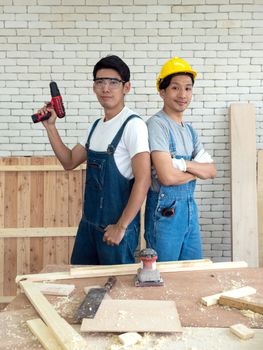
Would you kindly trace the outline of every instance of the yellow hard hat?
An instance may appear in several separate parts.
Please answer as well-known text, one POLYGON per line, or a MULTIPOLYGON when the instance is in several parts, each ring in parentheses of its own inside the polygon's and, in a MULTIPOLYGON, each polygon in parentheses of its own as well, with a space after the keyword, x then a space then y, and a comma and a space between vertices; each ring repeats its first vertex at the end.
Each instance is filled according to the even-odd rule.
POLYGON ((188 62, 178 57, 173 57, 173 58, 167 61, 163 66, 157 78, 156 83, 157 90, 160 91, 159 87, 162 80, 166 77, 172 74, 181 73, 189 73, 193 75, 193 77, 194 81, 197 75, 197 72, 192 69, 188 62))

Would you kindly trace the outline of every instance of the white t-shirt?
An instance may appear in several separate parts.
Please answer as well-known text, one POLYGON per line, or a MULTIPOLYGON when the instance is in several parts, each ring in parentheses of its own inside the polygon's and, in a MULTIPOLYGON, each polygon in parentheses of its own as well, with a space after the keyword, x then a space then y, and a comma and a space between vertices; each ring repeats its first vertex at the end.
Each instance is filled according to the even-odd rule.
MULTIPOLYGON (((147 127, 144 121, 139 118, 134 118, 129 121, 125 127, 123 134, 114 154, 114 159, 121 174, 128 179, 132 179, 134 176, 132 172, 131 159, 137 154, 143 152, 149 152, 148 135, 147 127)), ((137 114, 125 106, 121 112, 113 118, 105 122, 103 117, 101 118, 96 127, 92 135, 90 142, 90 150, 97 151, 103 152, 107 151, 108 146, 112 141, 120 128, 124 122, 131 114, 137 114)), ((79 143, 84 147, 87 141, 92 125, 87 130, 86 137, 82 138, 79 143)))

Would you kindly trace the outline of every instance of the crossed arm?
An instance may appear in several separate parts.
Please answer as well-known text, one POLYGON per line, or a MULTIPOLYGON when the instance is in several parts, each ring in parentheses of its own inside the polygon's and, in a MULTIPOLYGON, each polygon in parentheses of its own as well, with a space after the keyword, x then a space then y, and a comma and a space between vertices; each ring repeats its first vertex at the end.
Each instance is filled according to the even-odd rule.
POLYGON ((157 175, 158 179, 162 185, 166 186, 179 185, 186 183, 193 180, 197 177, 201 179, 208 179, 216 177, 216 168, 214 163, 199 163, 192 161, 186 161, 186 172, 182 171, 173 167, 171 156, 168 152, 157 151, 153 151, 151 154, 153 164, 156 170, 157 175))

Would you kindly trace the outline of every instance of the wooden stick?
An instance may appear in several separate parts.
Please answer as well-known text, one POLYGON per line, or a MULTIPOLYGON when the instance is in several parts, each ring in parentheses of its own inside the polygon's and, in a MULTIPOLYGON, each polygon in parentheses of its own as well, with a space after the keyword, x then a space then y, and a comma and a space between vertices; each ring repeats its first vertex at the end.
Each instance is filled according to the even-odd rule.
POLYGON ((0 229, 0 237, 3 238, 21 238, 26 237, 24 238, 35 237, 68 237, 72 236, 72 237, 76 236, 77 228, 78 227, 29 227, 27 228, 4 228, 0 229))
POLYGON ((232 307, 243 310, 250 310, 257 313, 262 314, 263 314, 263 303, 259 303, 245 300, 240 298, 236 298, 222 295, 219 299, 218 302, 220 305, 224 305, 232 307))
POLYGON ((46 324, 50 329, 59 343, 62 349, 69 350, 87 350, 87 343, 84 338, 73 329, 56 311, 41 292, 38 287, 34 285, 34 283, 26 281, 21 281, 20 284, 28 298, 34 307, 46 324))
POLYGON ((256 289, 253 288, 249 286, 244 287, 226 291, 212 295, 204 297, 201 298, 201 303, 207 306, 209 306, 217 304, 220 297, 224 295, 225 296, 235 297, 237 298, 246 296, 257 293, 256 292, 256 289))
MULTIPOLYGON (((77 267, 71 268, 71 271, 37 274, 33 274, 17 275, 16 279, 16 283, 22 280, 35 281, 47 281, 80 278, 98 277, 116 275, 129 275, 136 274, 138 268, 142 265, 138 264, 124 264, 122 265, 109 265, 77 267)), ((225 262, 213 263, 209 260, 200 260, 199 259, 200 264, 195 264, 198 260, 194 260, 187 262, 193 266, 183 267, 179 267, 180 262, 167 262, 157 263, 157 266, 160 272, 178 272, 182 271, 203 270, 208 270, 240 268, 247 268, 247 263, 243 261, 229 262, 225 262)))
POLYGON ((61 347, 54 336, 52 332, 39 317, 38 319, 27 320, 26 322, 31 331, 37 338, 45 349, 48 350, 59 350, 63 349, 61 347))

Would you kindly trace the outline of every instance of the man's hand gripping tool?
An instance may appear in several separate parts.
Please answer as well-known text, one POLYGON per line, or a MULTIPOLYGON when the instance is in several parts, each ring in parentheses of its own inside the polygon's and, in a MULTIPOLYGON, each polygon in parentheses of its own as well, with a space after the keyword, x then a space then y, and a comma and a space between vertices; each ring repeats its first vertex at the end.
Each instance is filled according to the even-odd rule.
MULTIPOLYGON (((63 103, 62 97, 59 90, 57 85, 55 81, 51 81, 49 85, 50 85, 51 101, 46 105, 49 107, 53 107, 56 113, 59 118, 63 118, 65 115, 65 109, 63 103)), ((37 123, 41 121, 48 120, 51 115, 50 111, 49 113, 48 111, 45 115, 38 113, 32 115, 32 119, 34 123, 37 123)))

